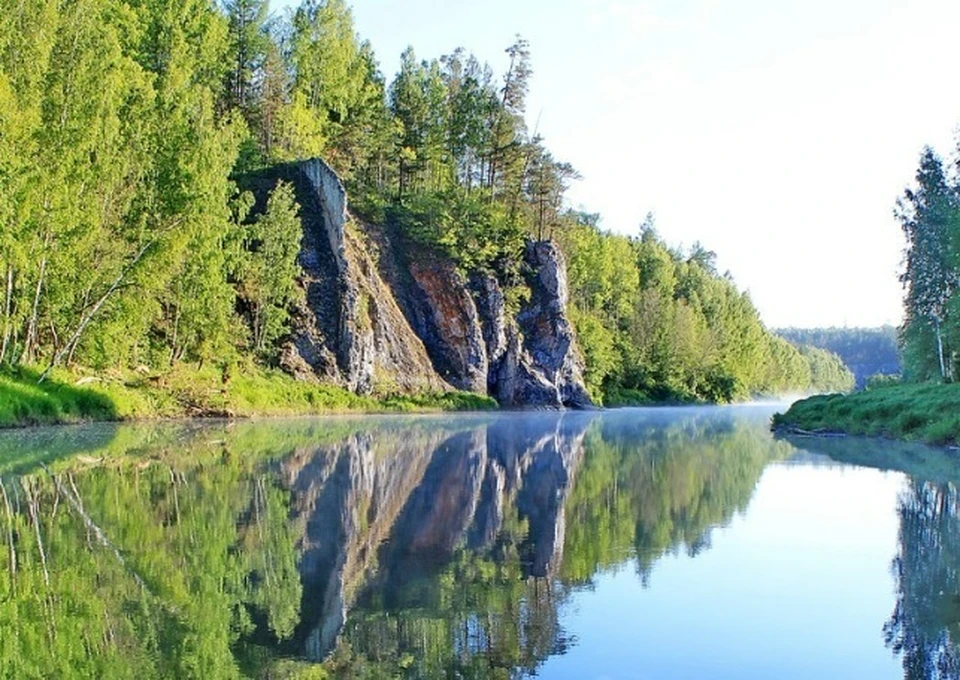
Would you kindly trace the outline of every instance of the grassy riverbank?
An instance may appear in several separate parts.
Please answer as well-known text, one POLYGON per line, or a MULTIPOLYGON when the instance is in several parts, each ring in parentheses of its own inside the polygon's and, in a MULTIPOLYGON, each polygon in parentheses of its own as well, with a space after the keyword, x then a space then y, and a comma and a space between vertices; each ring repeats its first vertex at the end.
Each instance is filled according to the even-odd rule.
POLYGON ((97 421, 150 419, 188 417, 225 417, 288 416, 332 413, 491 410, 497 406, 491 398, 460 392, 428 394, 414 396, 386 395, 375 397, 359 396, 336 386, 296 381, 280 371, 269 371, 253 366, 233 370, 226 376, 220 369, 177 366, 163 373, 114 372, 94 374, 82 371, 59 371, 42 383, 38 383, 38 372, 28 368, 0 372, 0 427, 5 427, 97 421))
POLYGON ((847 395, 836 394, 815 396, 794 403, 786 413, 776 415, 773 421, 774 427, 786 431, 800 431, 819 434, 834 433, 883 437, 941 445, 955 445, 960 443, 960 384, 926 384, 901 384, 879 387, 847 395))

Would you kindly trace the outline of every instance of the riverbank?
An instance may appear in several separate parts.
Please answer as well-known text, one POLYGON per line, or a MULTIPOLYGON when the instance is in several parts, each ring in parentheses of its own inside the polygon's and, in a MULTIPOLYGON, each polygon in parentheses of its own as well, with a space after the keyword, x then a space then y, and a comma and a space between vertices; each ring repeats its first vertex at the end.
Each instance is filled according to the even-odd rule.
POLYGON ((251 366, 225 371, 215 367, 198 368, 179 365, 165 372, 135 371, 93 373, 79 370, 56 372, 43 382, 38 384, 39 371, 28 368, 0 371, 0 427, 5 428, 46 424, 195 417, 248 418, 343 413, 376 413, 492 410, 498 407, 492 398, 462 392, 404 395, 359 396, 337 386, 298 381, 281 372, 251 366))
POLYGON ((940 446, 957 445, 960 441, 960 384, 928 384, 901 384, 878 387, 846 395, 837 394, 819 395, 795 402, 786 413, 774 415, 773 428, 781 432, 819 435, 840 434, 858 435, 921 442, 940 446))

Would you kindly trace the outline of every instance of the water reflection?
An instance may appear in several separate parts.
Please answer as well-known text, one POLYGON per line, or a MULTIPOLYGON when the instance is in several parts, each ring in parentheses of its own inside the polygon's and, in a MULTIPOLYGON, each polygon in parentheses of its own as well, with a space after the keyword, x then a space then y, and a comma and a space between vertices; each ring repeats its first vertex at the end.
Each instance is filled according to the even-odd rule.
POLYGON ((899 553, 892 564, 898 586, 896 606, 890 620, 884 628, 885 641, 897 653, 902 655, 905 676, 908 680, 960 678, 960 533, 960 499, 955 485, 913 481, 901 497, 898 509, 900 520, 899 553))
MULTIPOLYGON (((322 668, 345 677, 519 677, 536 673, 547 658, 576 649, 577 639, 565 626, 572 598, 596 586, 598 579, 630 564, 644 585, 657 581, 656 567, 665 555, 695 556, 710 547, 712 532, 745 511, 766 465, 797 453, 791 443, 770 439, 764 410, 669 409, 604 413, 392 418, 343 418, 262 423, 105 426, 0 434, 0 677, 308 677, 322 668)), ((896 611, 883 634, 903 657, 908 678, 956 678, 957 501, 950 481, 914 482, 900 500, 901 546, 895 567, 899 591, 896 611)))
POLYGON ((897 598, 893 613, 883 629, 884 641, 902 660, 905 680, 935 680, 960 678, 960 495, 954 481, 960 481, 960 462, 954 453, 925 446, 851 438, 812 442, 794 437, 794 444, 806 445, 831 456, 835 460, 904 471, 912 477, 896 503, 899 525, 897 554, 890 566, 896 581, 897 598))

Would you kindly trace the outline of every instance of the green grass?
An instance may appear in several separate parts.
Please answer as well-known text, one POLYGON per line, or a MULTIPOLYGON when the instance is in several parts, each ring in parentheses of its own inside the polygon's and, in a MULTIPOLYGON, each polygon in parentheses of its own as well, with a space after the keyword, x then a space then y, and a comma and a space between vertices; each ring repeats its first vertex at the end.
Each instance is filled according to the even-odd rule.
POLYGON ((38 384, 39 372, 27 368, 0 373, 0 427, 73 422, 88 420, 112 420, 118 418, 114 403, 106 394, 55 380, 49 380, 38 384))
POLYGON ((374 396, 360 396, 334 385, 296 381, 280 371, 266 370, 251 364, 232 368, 227 376, 217 367, 197 368, 181 364, 161 373, 115 372, 96 374, 81 370, 54 372, 49 379, 38 385, 38 371, 25 368, 0 370, 0 427, 102 421, 214 416, 234 418, 291 416, 340 413, 384 413, 494 410, 497 406, 494 400, 484 396, 459 392, 413 395, 385 394, 374 396))
POLYGON ((957 445, 960 441, 960 384, 925 384, 886 385, 847 395, 832 394, 816 396, 794 403, 786 413, 774 415, 773 426, 785 430, 800 430, 813 433, 842 433, 916 441, 939 445, 957 445))

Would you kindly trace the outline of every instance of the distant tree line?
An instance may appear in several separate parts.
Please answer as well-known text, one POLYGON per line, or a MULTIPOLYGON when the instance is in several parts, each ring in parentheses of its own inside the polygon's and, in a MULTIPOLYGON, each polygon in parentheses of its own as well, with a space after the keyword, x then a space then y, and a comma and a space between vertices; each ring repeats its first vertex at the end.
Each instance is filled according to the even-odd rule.
POLYGON ((345 180, 357 216, 391 224, 417 244, 446 251, 465 270, 486 270, 497 275, 515 306, 527 295, 521 255, 525 238, 560 240, 569 258, 575 322, 587 357, 590 384, 597 397, 632 390, 653 397, 730 399, 756 392, 808 388, 813 380, 810 360, 764 329, 748 297, 714 269, 712 254, 699 246, 685 254, 666 246, 648 224, 634 239, 602 233, 596 219, 565 210, 564 193, 578 172, 555 157, 524 121, 532 68, 528 43, 519 37, 507 49, 507 71, 497 76, 489 66, 462 49, 425 61, 407 48, 392 82, 383 77, 370 44, 359 40, 345 0, 309 0, 282 16, 271 15, 265 0, 138 0, 23 0, 0 15, 0 364, 81 364, 95 368, 161 367, 184 361, 228 365, 246 356, 271 365, 288 328, 288 310, 298 293, 295 281, 299 234, 298 208, 291 187, 277 185, 263 215, 252 216, 252 198, 237 188, 237 178, 266 166, 322 155, 345 180))
POLYGON ((900 374, 901 370, 897 331, 892 325, 876 328, 841 328, 837 327, 804 329, 798 328, 775 329, 776 333, 796 346, 809 346, 824 349, 837 355, 855 376, 857 388, 864 388, 870 378, 877 375, 896 376, 900 374))

